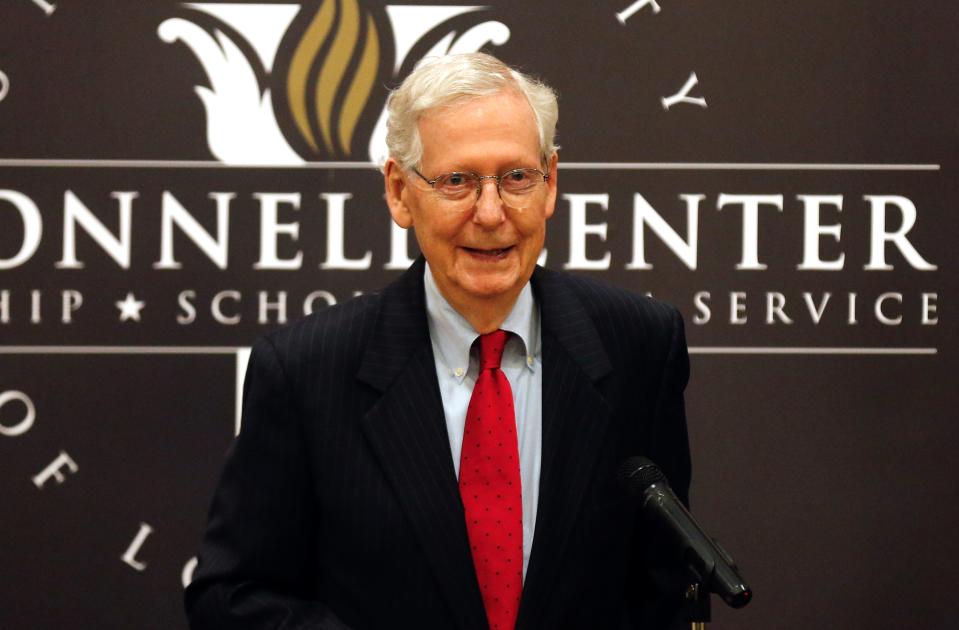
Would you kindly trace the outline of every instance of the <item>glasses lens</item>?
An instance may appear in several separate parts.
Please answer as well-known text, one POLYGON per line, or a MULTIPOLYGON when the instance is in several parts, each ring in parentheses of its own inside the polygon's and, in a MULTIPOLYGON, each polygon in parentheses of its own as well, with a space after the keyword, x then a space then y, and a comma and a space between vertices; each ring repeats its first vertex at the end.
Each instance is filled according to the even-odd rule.
POLYGON ((503 192, 513 194, 523 194, 531 191, 544 181, 544 175, 536 169, 515 169, 502 175, 500 179, 500 187, 503 192))
POLYGON ((434 185, 434 190, 444 197, 451 200, 459 200, 471 196, 475 196, 476 190, 478 186, 478 179, 473 173, 453 172, 454 173, 443 174, 436 178, 434 185))

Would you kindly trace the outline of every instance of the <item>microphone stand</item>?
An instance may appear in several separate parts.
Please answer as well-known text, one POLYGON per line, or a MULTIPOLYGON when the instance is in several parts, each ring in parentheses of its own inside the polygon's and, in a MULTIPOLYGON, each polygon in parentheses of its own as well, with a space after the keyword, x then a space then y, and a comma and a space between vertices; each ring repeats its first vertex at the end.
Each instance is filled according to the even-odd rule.
POLYGON ((689 585, 685 593, 684 600, 684 608, 686 619, 690 624, 691 630, 705 630, 706 624, 711 621, 710 608, 710 595, 709 591, 697 582, 689 585))

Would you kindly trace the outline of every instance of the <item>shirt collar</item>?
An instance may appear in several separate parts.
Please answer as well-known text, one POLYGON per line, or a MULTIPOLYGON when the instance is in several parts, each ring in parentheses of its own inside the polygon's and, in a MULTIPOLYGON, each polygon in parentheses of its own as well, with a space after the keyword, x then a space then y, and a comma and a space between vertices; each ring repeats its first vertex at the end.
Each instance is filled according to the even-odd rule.
MULTIPOLYGON (((469 322, 448 303, 439 290, 428 263, 425 267, 424 282, 427 314, 431 339, 435 340, 434 348, 437 352, 437 358, 460 382, 466 375, 470 362, 470 349, 478 334, 469 322)), ((527 369, 535 370, 535 360, 540 354, 540 336, 539 313, 528 281, 521 291, 512 309, 502 324, 500 329, 513 333, 522 346, 518 350, 526 356, 527 369)))

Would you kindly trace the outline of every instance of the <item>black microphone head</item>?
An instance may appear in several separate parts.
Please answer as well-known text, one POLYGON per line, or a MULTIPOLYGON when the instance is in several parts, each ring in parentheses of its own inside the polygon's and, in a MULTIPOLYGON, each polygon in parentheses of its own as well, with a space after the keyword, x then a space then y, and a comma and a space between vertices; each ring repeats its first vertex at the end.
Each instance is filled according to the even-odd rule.
POLYGON ((630 496, 639 496, 649 487, 656 483, 668 484, 665 475, 657 465, 647 458, 639 456, 633 456, 624 461, 619 470, 618 479, 621 486, 630 496))
POLYGON ((741 583, 736 590, 731 593, 722 595, 722 599, 732 608, 742 608, 751 602, 752 598, 752 592, 749 586, 741 583))

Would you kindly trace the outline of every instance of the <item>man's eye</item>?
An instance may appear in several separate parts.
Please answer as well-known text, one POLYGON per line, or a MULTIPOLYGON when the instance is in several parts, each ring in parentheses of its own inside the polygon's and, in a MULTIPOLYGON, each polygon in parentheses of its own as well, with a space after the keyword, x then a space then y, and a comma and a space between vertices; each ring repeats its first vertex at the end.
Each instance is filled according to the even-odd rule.
POLYGON ((533 178, 533 174, 524 169, 509 171, 501 177, 501 187, 506 190, 512 192, 525 192, 534 188, 537 181, 533 178))
POLYGON ((468 178, 464 174, 456 173, 448 175, 443 183, 444 186, 458 187, 466 185, 468 178))
POLYGON ((441 195, 451 199, 459 199, 468 195, 476 188, 476 184, 472 177, 467 173, 450 173, 438 178, 436 183, 435 188, 441 195))

